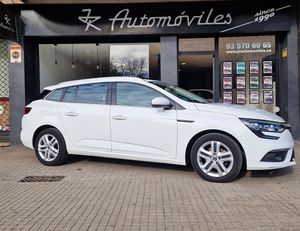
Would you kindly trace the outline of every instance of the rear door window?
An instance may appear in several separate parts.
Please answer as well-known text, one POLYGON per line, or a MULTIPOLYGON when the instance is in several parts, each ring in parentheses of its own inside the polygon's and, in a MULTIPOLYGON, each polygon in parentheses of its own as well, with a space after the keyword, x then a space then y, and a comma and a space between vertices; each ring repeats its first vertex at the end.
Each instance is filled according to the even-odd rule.
POLYGON ((67 88, 63 101, 65 102, 76 103, 98 104, 106 104, 108 87, 108 83, 97 83, 93 84, 88 84, 76 86, 71 87, 67 88))
POLYGON ((77 97, 76 102, 79 103, 101 104, 106 104, 106 100, 107 94, 108 84, 106 83, 102 83, 100 84, 91 84, 78 86, 77 91, 77 97))

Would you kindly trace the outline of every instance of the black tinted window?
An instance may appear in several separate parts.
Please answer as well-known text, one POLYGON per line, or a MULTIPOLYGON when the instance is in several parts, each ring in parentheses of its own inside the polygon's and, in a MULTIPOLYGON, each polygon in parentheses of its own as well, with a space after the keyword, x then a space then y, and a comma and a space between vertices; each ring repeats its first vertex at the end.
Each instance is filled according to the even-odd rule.
POLYGON ((152 107, 151 104, 152 99, 156 97, 162 97, 162 94, 148 87, 137 84, 131 83, 117 83, 117 105, 129 106, 144 107, 152 107))
POLYGON ((97 83, 93 84, 89 84, 76 86, 67 88, 66 93, 64 97, 64 102, 80 103, 97 104, 106 104, 106 100, 107 94, 108 84, 106 83, 97 83))
POLYGON ((52 92, 46 99, 48 100, 55 101, 61 101, 62 98, 64 94, 65 90, 66 89, 58 89, 53 91, 52 92))

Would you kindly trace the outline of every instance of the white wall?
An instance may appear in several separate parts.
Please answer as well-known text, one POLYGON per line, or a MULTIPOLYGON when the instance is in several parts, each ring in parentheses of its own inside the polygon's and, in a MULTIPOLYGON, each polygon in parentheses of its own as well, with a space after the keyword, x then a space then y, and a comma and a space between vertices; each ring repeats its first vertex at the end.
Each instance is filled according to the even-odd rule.
MULTIPOLYGON (((41 92, 44 87, 66 81, 85 78, 97 77, 99 73, 99 70, 97 70, 97 48, 95 44, 74 44, 73 51, 73 59, 72 59, 72 44, 58 44, 56 47, 56 56, 57 64, 55 64, 55 46, 52 44, 39 44, 40 66, 40 86, 41 92), (72 62, 74 60, 75 68, 72 68, 72 62)), ((99 60, 100 58, 100 52, 99 54, 99 60)))

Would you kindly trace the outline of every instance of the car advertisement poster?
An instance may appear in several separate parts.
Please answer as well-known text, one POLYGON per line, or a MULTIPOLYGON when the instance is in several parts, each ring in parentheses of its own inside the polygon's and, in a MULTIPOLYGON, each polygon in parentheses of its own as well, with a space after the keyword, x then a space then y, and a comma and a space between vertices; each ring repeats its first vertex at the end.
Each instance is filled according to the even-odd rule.
POLYGON ((232 73, 232 62, 225 61, 224 63, 223 61, 223 74, 226 75, 231 75, 232 73))
POLYGON ((266 104, 272 104, 273 102, 273 91, 271 90, 264 90, 263 93, 263 103, 266 104))
POLYGON ((245 104, 246 102, 246 95, 245 91, 237 91, 237 104, 245 104))
POLYGON ((250 76, 249 83, 249 88, 252 89, 258 89, 259 87, 259 76, 250 76))
POLYGON ((263 64, 263 73, 266 74, 272 74, 272 61, 264 61, 263 64))
POLYGON ((239 89, 245 89, 246 87, 246 77, 244 76, 240 76, 236 77, 236 88, 239 89))
POLYGON ((258 74, 259 72, 259 61, 250 61, 250 65, 249 63, 250 69, 250 74, 258 74))
POLYGON ((238 61, 237 63, 236 61, 236 74, 238 75, 243 74, 241 75, 246 74, 246 62, 242 62, 238 61))
POLYGON ((249 91, 250 99, 250 104, 259 104, 260 102, 260 95, 259 91, 255 90, 251 90, 253 91, 249 91))
POLYGON ((230 103, 231 105, 232 101, 232 91, 224 91, 223 94, 223 103, 230 103))
POLYGON ((231 76, 229 77, 224 76, 223 79, 223 89, 232 89, 232 77, 231 76))
POLYGON ((272 89, 273 88, 272 81, 272 76, 263 76, 263 88, 266 89, 272 89))

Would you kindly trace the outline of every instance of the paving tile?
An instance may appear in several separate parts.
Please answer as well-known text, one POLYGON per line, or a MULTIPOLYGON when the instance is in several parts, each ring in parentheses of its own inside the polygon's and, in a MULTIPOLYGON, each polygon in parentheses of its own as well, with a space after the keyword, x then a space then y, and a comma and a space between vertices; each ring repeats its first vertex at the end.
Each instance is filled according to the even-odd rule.
MULTIPOLYGON (((33 151, 17 146, 0 148, 0 230, 73 230, 148 230, 191 230, 220 231, 229 230, 296 231, 300 230, 300 163, 292 168, 270 172, 249 172, 241 178, 231 183, 219 184, 206 182, 188 167, 107 159, 103 158, 74 157, 65 165, 54 167, 45 167, 37 161, 33 151), (62 181, 50 183, 23 183, 17 182, 24 177, 33 175, 60 175, 65 177, 62 181)), ((300 142, 296 141, 296 155, 300 153, 300 142)))

